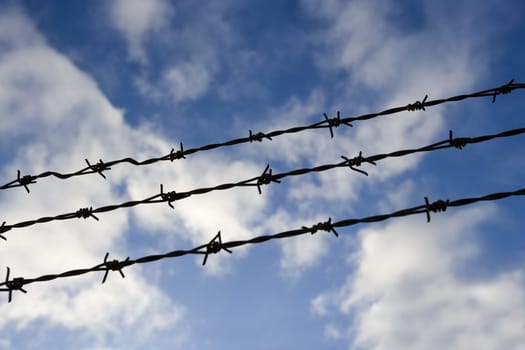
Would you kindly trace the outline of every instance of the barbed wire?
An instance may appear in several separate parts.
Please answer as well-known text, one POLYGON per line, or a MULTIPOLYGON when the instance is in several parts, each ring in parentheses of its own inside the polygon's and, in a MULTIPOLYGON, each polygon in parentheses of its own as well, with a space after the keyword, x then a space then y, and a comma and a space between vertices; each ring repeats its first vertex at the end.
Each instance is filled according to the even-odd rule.
POLYGON ((257 187, 258 193, 262 194, 262 186, 272 183, 280 183, 283 178, 303 175, 316 172, 321 172, 336 168, 349 168, 364 175, 368 176, 368 172, 357 168, 367 163, 375 166, 378 161, 388 158, 401 157, 417 153, 430 152, 442 149, 453 148, 461 149, 470 144, 485 142, 493 139, 510 137, 525 133, 525 127, 501 132, 496 134, 491 134, 474 137, 465 137, 455 138, 451 129, 448 138, 438 142, 418 148, 401 150, 364 157, 361 152, 353 158, 341 157, 343 161, 336 163, 322 165, 310 168, 301 168, 282 173, 273 174, 269 164, 266 167, 261 175, 234 183, 226 183, 211 187, 199 188, 184 192, 178 192, 174 191, 164 192, 163 184, 160 184, 160 193, 141 200, 137 200, 104 206, 97 208, 81 208, 72 212, 9 224, 4 221, 0 227, 0 239, 7 240, 4 234, 14 228, 22 228, 42 223, 80 218, 92 218, 99 222, 99 218, 94 214, 107 212, 123 208, 127 208, 145 204, 161 203, 165 202, 173 209, 173 202, 187 198, 191 196, 204 194, 216 191, 228 190, 237 187, 257 187))
POLYGON ((498 87, 467 94, 459 95, 442 99, 428 100, 428 94, 422 100, 402 106, 387 109, 380 112, 360 115, 361 116, 341 118, 339 110, 334 118, 330 118, 327 113, 323 114, 324 120, 305 126, 297 126, 282 130, 276 130, 264 133, 260 132, 255 133, 249 130, 249 136, 234 139, 220 143, 215 143, 184 150, 182 141, 178 150, 172 148, 169 154, 159 157, 155 157, 140 161, 130 157, 105 162, 101 159, 96 163, 92 164, 89 160, 85 159, 87 166, 77 171, 68 173, 62 173, 54 171, 46 171, 36 175, 21 175, 21 171, 17 169, 17 178, 1 186, 0 190, 18 187, 23 187, 30 194, 29 185, 35 184, 37 179, 51 176, 64 180, 72 177, 97 173, 105 179, 104 172, 110 170, 112 166, 123 163, 128 163, 137 166, 147 165, 162 161, 171 161, 183 159, 188 155, 204 151, 246 143, 261 142, 265 139, 270 140, 280 135, 297 133, 315 129, 328 129, 332 138, 334 137, 333 129, 343 125, 352 127, 352 122, 369 120, 381 116, 396 114, 405 111, 416 111, 421 110, 425 111, 427 107, 453 102, 461 101, 470 98, 491 97, 494 104, 498 95, 508 94, 514 90, 525 88, 525 83, 516 83, 512 80, 506 84, 498 87))
POLYGON ((260 244, 271 240, 289 238, 310 233, 312 235, 320 231, 331 232, 335 237, 340 236, 335 228, 346 227, 362 223, 370 223, 383 221, 388 219, 426 213, 427 222, 431 221, 430 213, 445 212, 448 208, 464 206, 478 202, 499 200, 513 196, 520 196, 525 195, 525 187, 511 192, 499 192, 477 197, 464 198, 455 200, 438 200, 430 203, 428 197, 424 197, 425 204, 403 209, 386 214, 382 214, 356 219, 345 219, 333 223, 330 216, 327 221, 317 223, 312 225, 268 235, 263 235, 244 240, 239 240, 223 242, 220 231, 207 243, 188 250, 176 250, 162 254, 149 255, 134 259, 127 258, 123 260, 108 260, 109 252, 105 255, 103 262, 90 268, 75 269, 56 274, 49 274, 33 278, 16 277, 10 280, 10 270, 8 266, 4 282, 0 282, 0 292, 8 292, 8 302, 12 302, 12 293, 18 291, 27 293, 23 286, 38 282, 47 282, 58 279, 82 275, 99 271, 105 272, 101 283, 105 283, 110 271, 118 271, 122 278, 126 278, 122 269, 133 265, 149 263, 165 259, 199 254, 204 256, 202 265, 206 264, 209 255, 225 251, 231 254, 233 248, 251 244, 260 244))

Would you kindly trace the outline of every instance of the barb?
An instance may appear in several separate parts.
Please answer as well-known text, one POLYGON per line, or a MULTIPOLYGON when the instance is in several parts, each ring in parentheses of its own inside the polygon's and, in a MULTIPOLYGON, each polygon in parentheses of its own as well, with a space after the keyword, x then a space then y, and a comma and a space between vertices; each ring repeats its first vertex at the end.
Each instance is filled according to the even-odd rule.
POLYGON ((272 139, 272 138, 262 132, 258 132, 257 134, 253 134, 251 129, 250 131, 249 129, 249 141, 250 143, 254 141, 262 142, 264 138, 265 138, 271 141, 272 139))
POLYGON ((100 207, 95 209, 91 208, 83 208, 74 212, 62 214, 52 217, 45 217, 21 222, 10 225, 6 224, 0 227, 0 234, 8 231, 14 228, 20 228, 57 220, 64 220, 76 218, 83 218, 94 217, 98 222, 98 218, 93 214, 112 211, 122 208, 127 208, 145 204, 163 203, 167 202, 173 209, 172 202, 184 199, 191 196, 204 194, 215 191, 220 191, 232 189, 238 187, 257 187, 259 194, 262 194, 261 186, 273 183, 280 183, 282 178, 305 175, 309 173, 322 172, 332 169, 345 167, 349 167, 353 170, 368 175, 365 171, 355 168, 365 162, 374 165, 379 161, 388 158, 396 158, 418 153, 430 152, 444 149, 457 147, 458 141, 463 146, 469 144, 476 144, 494 139, 515 136, 525 133, 525 128, 519 128, 505 131, 497 134, 492 134, 473 137, 465 137, 451 140, 449 131, 449 137, 443 140, 420 148, 400 150, 388 153, 378 154, 366 157, 362 156, 362 152, 356 157, 350 159, 343 156, 344 161, 339 163, 325 164, 310 168, 301 168, 282 173, 273 174, 272 170, 268 164, 261 175, 234 183, 226 183, 211 187, 199 188, 184 192, 178 192, 173 191, 164 193, 162 184, 160 193, 148 198, 100 207))
POLYGON ((6 227, 5 224, 7 222, 3 221, 2 225, 0 227, 0 238, 4 240, 7 240, 7 238, 2 234, 10 230, 12 228, 10 227, 6 227))
POLYGON ((355 168, 356 167, 361 166, 362 162, 367 162, 373 165, 377 165, 374 161, 370 160, 368 160, 362 156, 362 151, 360 151, 358 156, 354 157, 355 158, 350 159, 344 156, 340 157, 345 160, 350 169, 368 176, 368 172, 355 168))
POLYGON ((233 252, 227 248, 223 246, 221 235, 221 231, 218 231, 217 235, 206 245, 206 250, 202 265, 204 266, 206 264, 208 257, 209 254, 216 254, 222 250, 224 250, 231 254, 233 252))
POLYGON ((513 85, 514 79, 512 79, 507 84, 495 89, 493 96, 492 102, 495 103, 497 95, 502 94, 507 94, 511 93, 513 89, 513 85))
POLYGON ((363 223, 381 222, 389 219, 426 213, 429 223, 429 211, 445 211, 446 208, 470 205, 478 202, 499 200, 515 196, 525 196, 525 187, 514 191, 494 193, 476 197, 464 198, 453 200, 439 200, 430 204, 425 196, 425 204, 396 211, 386 214, 382 214, 355 219, 346 219, 332 223, 330 217, 328 221, 316 224, 311 227, 303 226, 299 229, 294 229, 268 235, 264 235, 245 240, 222 242, 220 231, 209 243, 187 250, 177 250, 162 254, 150 255, 136 259, 132 259, 107 261, 109 254, 107 252, 103 263, 89 268, 77 269, 55 274, 44 275, 36 278, 25 278, 19 277, 9 281, 9 267, 7 273, 5 281, 0 283, 0 291, 9 292, 9 301, 11 301, 12 292, 17 290, 26 293, 22 286, 38 282, 48 282, 53 280, 86 274, 99 271, 105 271, 103 282, 104 284, 109 271, 119 271, 123 278, 122 268, 136 264, 149 263, 165 259, 195 254, 205 254, 203 265, 205 265, 209 254, 215 254, 223 250, 232 253, 230 249, 245 245, 263 243, 272 240, 290 238, 301 235, 313 234, 319 230, 331 232, 338 236, 335 227, 347 227, 363 223))
POLYGON ((8 292, 8 302, 10 303, 12 300, 12 295, 13 291, 20 291, 24 293, 28 292, 22 287, 26 284, 24 278, 18 277, 11 280, 9 280, 10 274, 10 269, 11 268, 7 267, 7 271, 5 281, 4 283, 0 285, 4 285, 7 287, 5 288, 0 289, 0 291, 4 291, 8 292))
POLYGON ((87 164, 89 169, 91 169, 94 173, 98 173, 102 177, 105 179, 106 179, 106 177, 103 173, 103 171, 112 169, 100 159, 98 163, 91 165, 88 159, 84 159, 87 164))
POLYGON ((408 104, 406 108, 408 111, 412 111, 421 110, 425 111, 425 104, 427 100, 428 96, 429 95, 425 95, 424 99, 421 101, 416 101, 415 103, 409 104, 408 104))
POLYGON ((33 184, 37 182, 34 179, 36 178, 30 175, 26 175, 22 177, 20 177, 21 172, 19 171, 21 170, 17 170, 17 179, 16 181, 19 185, 24 187, 28 194, 30 191, 28 187, 29 184, 33 184))
POLYGON ((335 127, 338 127, 342 124, 349 126, 349 127, 353 127, 353 125, 346 121, 342 120, 341 119, 340 115, 340 111, 337 111, 337 116, 334 118, 329 118, 327 114, 325 113, 323 114, 328 126, 330 133, 332 139, 334 136, 333 129, 331 128, 335 127))
POLYGON ((93 214, 93 208, 91 207, 89 208, 83 208, 79 209, 76 213, 76 217, 78 218, 82 218, 86 219, 90 217, 92 217, 97 221, 99 221, 98 217, 93 214))
POLYGON ((110 261, 107 260, 109 255, 109 252, 107 252, 104 258, 104 260, 103 264, 105 268, 105 273, 102 282, 102 284, 104 284, 110 271, 118 271, 123 279, 125 276, 122 270, 124 267, 128 266, 130 259, 128 256, 124 261, 119 261, 115 259, 110 261))
POLYGON ((180 142, 180 148, 178 151, 174 152, 174 148, 171 149, 169 156, 169 160, 172 162, 177 159, 186 159, 185 155, 184 154, 183 144, 184 143, 180 142))
POLYGON ((174 191, 172 191, 165 193, 163 191, 163 184, 161 184, 160 187, 160 196, 162 200, 163 201, 167 202, 169 206, 173 209, 175 208, 172 204, 172 202, 185 198, 189 197, 191 194, 181 194, 174 191))
POLYGON ((340 236, 333 226, 331 221, 331 217, 329 217, 328 221, 324 222, 318 222, 320 223, 314 225, 310 228, 302 225, 302 229, 309 230, 313 236, 318 230, 328 231, 326 232, 332 232, 336 237, 340 236))
POLYGON ((449 204, 449 201, 438 200, 430 204, 428 198, 429 197, 424 197, 425 201, 425 205, 427 220, 427 222, 431 222, 430 211, 435 212, 444 212, 446 211, 449 204))
POLYGON ((271 170, 269 163, 264 170, 262 174, 257 180, 257 187, 259 195, 263 194, 262 193, 261 188, 262 185, 266 185, 271 183, 272 182, 276 183, 280 183, 281 181, 277 179, 276 180, 272 174, 272 168, 271 170))
POLYGON ((402 106, 390 108, 379 112, 360 115, 353 117, 341 118, 339 111, 336 118, 329 118, 324 112, 324 120, 309 125, 297 126, 286 129, 272 131, 264 133, 260 132, 254 135, 250 130, 250 136, 230 140, 220 143, 215 143, 185 150, 180 142, 180 150, 175 152, 173 148, 169 154, 140 161, 130 157, 124 158, 103 163, 98 165, 101 169, 94 168, 98 164, 92 165, 88 164, 88 167, 74 172, 64 173, 53 171, 48 171, 35 175, 27 175, 21 179, 19 178, 0 186, 0 190, 4 190, 17 187, 22 186, 29 192, 27 185, 30 183, 35 183, 37 178, 53 177, 64 180, 75 176, 79 176, 97 173, 105 178, 102 172, 110 169, 112 166, 123 163, 128 163, 137 166, 149 165, 161 161, 173 161, 177 159, 183 159, 187 155, 223 147, 227 147, 255 141, 260 141, 264 138, 271 140, 273 138, 281 135, 299 133, 307 130, 324 129, 328 128, 332 138, 334 137, 333 128, 343 124, 350 126, 353 121, 364 121, 383 116, 397 114, 405 111, 424 110, 426 108, 442 104, 461 101, 466 99, 477 98, 492 97, 492 101, 495 102, 496 96, 509 93, 515 90, 521 89, 525 89, 525 83, 516 83, 512 80, 508 83, 498 87, 467 94, 458 95, 442 99, 428 100, 426 94, 424 100, 402 106), (30 178, 32 182, 28 182, 30 178))
POLYGON ((461 149, 467 145, 468 142, 469 141, 463 138, 453 138, 453 131, 451 130, 449 130, 449 142, 451 146, 457 148, 461 150, 461 149))

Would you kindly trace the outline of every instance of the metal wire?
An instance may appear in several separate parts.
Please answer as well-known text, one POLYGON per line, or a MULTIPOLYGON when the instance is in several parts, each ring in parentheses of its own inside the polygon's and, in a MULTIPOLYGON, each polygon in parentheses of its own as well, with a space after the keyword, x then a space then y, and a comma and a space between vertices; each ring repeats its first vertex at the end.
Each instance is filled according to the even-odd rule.
POLYGON ((282 173, 273 174, 268 164, 262 174, 239 182, 222 184, 212 187, 199 188, 184 192, 171 191, 166 193, 161 183, 160 188, 160 193, 144 199, 124 202, 95 208, 81 208, 72 212, 9 224, 3 223, 0 227, 0 238, 6 240, 5 233, 13 228, 22 228, 42 223, 80 218, 92 218, 98 221, 99 219, 95 214, 146 204, 160 203, 167 202, 169 206, 173 208, 172 202, 187 198, 191 196, 205 194, 210 192, 226 190, 238 187, 257 187, 258 193, 262 193, 262 186, 272 183, 279 183, 282 178, 302 175, 315 172, 321 172, 336 168, 350 167, 350 169, 368 176, 368 172, 356 168, 365 163, 375 165, 378 161, 388 158, 403 157, 411 154, 436 151, 441 149, 452 148, 461 149, 467 145, 483 142, 498 138, 504 138, 524 134, 525 128, 518 128, 495 134, 484 135, 476 137, 466 137, 454 138, 452 130, 449 131, 449 138, 420 148, 401 150, 364 157, 361 152, 354 158, 341 157, 343 161, 336 163, 322 165, 310 168, 302 168, 282 173))
POLYGON ((469 205, 481 201, 492 201, 499 200, 513 196, 520 196, 525 195, 525 187, 511 192, 504 192, 494 193, 478 197, 465 198, 454 200, 438 200, 432 203, 425 197, 425 204, 403 209, 398 211, 356 219, 349 219, 333 222, 330 217, 327 221, 312 225, 268 235, 262 235, 250 239, 222 242, 220 231, 207 243, 188 250, 175 250, 167 253, 144 256, 136 259, 127 258, 123 260, 108 260, 109 252, 105 256, 103 262, 90 268, 75 269, 56 274, 49 274, 33 278, 16 277, 10 280, 10 270, 8 266, 5 281, 0 283, 0 291, 8 293, 8 302, 12 301, 12 293, 16 291, 27 293, 23 286, 38 282, 45 282, 68 277, 77 276, 99 271, 105 272, 101 283, 105 283, 110 271, 118 271, 122 278, 126 277, 122 270, 127 267, 137 264, 149 263, 164 259, 180 257, 185 255, 196 254, 204 255, 202 266, 206 264, 209 255, 218 253, 223 250, 231 254, 233 248, 251 244, 257 244, 277 239, 289 238, 310 233, 312 235, 320 231, 332 232, 335 236, 339 235, 335 228, 351 226, 362 223, 378 222, 393 218, 425 213, 430 223, 430 212, 444 212, 450 207, 457 207, 469 205))
POLYGON ((351 122, 368 120, 381 116, 396 114, 405 111, 425 110, 429 107, 441 104, 460 101, 471 98, 492 97, 492 102, 495 102, 498 95, 507 94, 515 90, 525 88, 525 83, 516 83, 512 80, 506 84, 498 87, 467 94, 459 95, 443 99, 427 100, 428 94, 422 100, 402 106, 387 109, 381 112, 366 114, 354 117, 341 118, 339 110, 336 117, 331 118, 324 112, 324 120, 305 126, 298 126, 282 130, 276 130, 265 133, 261 132, 254 133, 249 129, 249 137, 243 137, 220 143, 215 143, 185 150, 181 141, 178 151, 172 148, 169 154, 140 161, 130 157, 105 162, 101 159, 96 163, 92 164, 85 158, 87 167, 74 172, 64 173, 53 171, 46 171, 36 175, 27 175, 21 176, 20 170, 17 171, 17 178, 1 186, 0 190, 18 187, 24 187, 29 194, 29 184, 35 184, 37 179, 51 176, 60 179, 66 179, 72 177, 97 173, 105 179, 104 172, 110 170, 112 166, 123 163, 128 163, 137 166, 147 165, 162 161, 171 161, 183 159, 188 155, 204 151, 246 143, 261 142, 265 139, 270 140, 280 135, 298 133, 306 130, 321 129, 329 129, 331 137, 334 137, 333 129, 343 125, 352 126, 351 122))

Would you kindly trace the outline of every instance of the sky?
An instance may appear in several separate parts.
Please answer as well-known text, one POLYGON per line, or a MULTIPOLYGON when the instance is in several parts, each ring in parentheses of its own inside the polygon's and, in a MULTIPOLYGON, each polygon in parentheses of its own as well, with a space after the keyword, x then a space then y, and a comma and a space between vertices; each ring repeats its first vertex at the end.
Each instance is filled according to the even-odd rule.
MULTIPOLYGON (((178 1, 156 0, 72 1, 0 1, 0 185, 16 179, 17 169, 24 175, 47 171, 70 172, 85 168, 85 158, 93 163, 131 157, 140 160, 163 156, 182 143, 186 149, 248 136, 248 131, 263 132, 315 123, 340 111, 345 118, 428 99, 436 99, 498 87, 512 80, 525 83, 525 4, 521 1, 355 1, 322 0, 284 1, 178 1)), ((24 286, 27 293, 0 293, 0 349, 249 349, 272 350, 299 349, 525 349, 525 238, 523 234, 524 198, 516 197, 433 212, 430 223, 420 215, 336 229, 340 236, 325 232, 241 247, 209 256, 205 267, 197 254, 124 268, 125 278, 113 271, 102 285, 103 271, 24 286)), ((10 266, 11 277, 29 278, 99 265, 108 251, 110 260, 164 253, 206 244, 221 230, 222 241, 245 239, 323 222, 365 217, 424 204, 424 198, 450 200, 524 188, 523 135, 472 145, 361 165, 368 176, 343 168, 293 177, 264 186, 260 196, 255 188, 236 188, 192 197, 172 203, 142 205, 99 214, 94 218, 48 222, 8 231, 0 242, 0 273, 10 266)), ((105 172, 62 180, 48 176, 29 186, 29 195, 22 186, 0 191, 0 222, 12 223, 150 197, 159 193, 159 186, 180 192, 258 177, 269 163, 274 173, 339 162, 343 156, 371 155, 430 144, 447 138, 451 129, 455 136, 478 136, 523 127, 524 91, 518 89, 507 95, 462 101, 341 126, 332 131, 318 129, 192 154, 184 159, 138 167, 122 163, 105 172)))

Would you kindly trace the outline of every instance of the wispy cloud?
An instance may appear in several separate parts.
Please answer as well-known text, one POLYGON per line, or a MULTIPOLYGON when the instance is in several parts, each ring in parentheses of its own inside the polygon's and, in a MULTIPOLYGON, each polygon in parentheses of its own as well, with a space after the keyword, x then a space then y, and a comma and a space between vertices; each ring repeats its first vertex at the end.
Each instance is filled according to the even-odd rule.
POLYGON ((231 6, 228 1, 220 4, 204 3, 198 4, 182 3, 176 8, 169 2, 162 0, 150 1, 152 2, 132 1, 113 1, 111 22, 126 37, 131 58, 143 64, 142 72, 134 78, 136 88, 144 96, 154 101, 170 101, 177 103, 196 100, 206 94, 215 81, 215 76, 221 69, 227 57, 236 57, 230 53, 231 46, 237 36, 225 18, 231 6), (150 61, 146 52, 164 56, 168 55, 172 59, 165 61, 158 61, 152 66, 145 64, 150 61))
POLYGON ((142 1, 138 0, 115 0, 111 2, 111 7, 110 11, 114 25, 126 39, 130 58, 144 64, 148 62, 148 59, 144 45, 147 45, 147 40, 152 34, 161 30, 166 25, 168 20, 173 14, 175 10, 169 1, 163 0, 142 1))
MULTIPOLYGON (((99 91, 95 82, 76 68, 63 56, 48 46, 21 12, 15 10, 2 14, 0 24, 12 26, 22 33, 22 38, 3 34, 0 40, 3 48, 0 64, 0 80, 3 87, 0 102, 1 115, 10 115, 2 124, 0 134, 3 138, 12 140, 12 154, 5 169, 22 169, 25 173, 53 169, 72 169, 82 164, 83 158, 96 159, 101 153, 108 157, 126 154, 134 149, 132 140, 138 133, 124 124, 121 111, 113 107, 99 91)), ((117 287, 109 288, 104 292, 99 288, 98 276, 81 281, 75 280, 59 282, 53 286, 33 286, 26 288, 32 291, 16 309, 7 304, 1 306, 3 327, 14 323, 20 328, 31 326, 35 321, 44 319, 56 326, 86 332, 93 336, 118 333, 116 323, 131 328, 148 318, 151 326, 143 331, 153 333, 161 328, 178 323, 183 310, 136 272, 128 272, 126 280, 128 284, 125 290, 117 287), (173 312, 167 313, 162 310, 168 304, 173 312), (165 323, 156 322, 155 317, 162 317, 165 323), (154 309, 159 312, 155 316, 149 312, 154 309)), ((128 227, 128 217, 121 213, 102 220, 96 228, 79 222, 61 225, 51 224, 21 232, 13 232, 7 245, 0 246, 2 266, 11 266, 13 275, 31 276, 62 271, 67 267, 96 265, 107 249, 119 254, 115 244, 128 227)), ((65 183, 46 179, 32 188, 30 195, 16 190, 1 194, 2 219, 11 222, 62 211, 91 203, 113 202, 122 198, 111 189, 120 182, 117 170, 115 178, 105 181, 75 180, 65 183)), ((12 178, 12 172, 3 170, 2 178, 12 178)))
MULTIPOLYGON (((472 88, 481 77, 488 62, 487 54, 479 55, 489 48, 476 39, 475 27, 464 26, 461 21, 448 20, 449 12, 443 8, 424 5, 415 5, 421 16, 409 30, 400 26, 402 21, 395 19, 404 15, 394 2, 383 2, 303 1, 303 9, 322 24, 322 29, 312 35, 312 40, 321 49, 315 54, 318 68, 338 81, 339 88, 336 101, 328 97, 326 103, 331 111, 340 110, 343 116, 348 116, 380 111, 389 107, 402 106, 422 99, 427 92, 433 98, 448 97, 472 88), (363 98, 364 92, 377 98, 363 98)), ((318 132, 305 133, 298 141, 291 137, 272 143, 274 157, 285 154, 286 159, 307 159, 313 165, 329 163, 337 159, 327 160, 326 155, 339 153, 348 157, 356 156, 361 151, 366 155, 422 146, 446 137, 445 132, 441 135, 446 108, 430 108, 424 112, 410 112, 399 115, 355 123, 353 128, 341 127, 337 129, 335 138, 321 137, 318 132), (279 153, 275 149, 288 149, 294 152, 279 153)), ((343 201, 347 208, 355 208, 361 194, 394 179, 417 167, 424 156, 415 155, 383 162, 376 167, 367 166, 370 177, 350 176, 342 170, 303 178, 297 181, 289 192, 289 198, 321 207, 320 201, 343 201)), ((485 9, 474 13, 469 21, 476 24, 486 14, 485 9)), ((322 120, 321 109, 314 121, 322 120)), ((301 105, 309 106, 311 102, 304 100, 301 105)), ((300 264, 298 260, 284 265, 300 264)), ((283 110, 278 115, 287 113, 283 110)))
POLYGON ((335 312, 334 307, 345 316, 340 317, 344 325, 347 341, 357 347, 369 349, 440 349, 444 348, 465 349, 497 349, 501 348, 518 349, 525 345, 525 336, 523 332, 525 303, 524 272, 521 268, 481 278, 465 276, 462 272, 466 264, 475 265, 478 259, 484 259, 482 250, 475 239, 487 219, 495 215, 495 206, 466 209, 443 217, 433 219, 432 225, 428 225, 417 218, 394 222, 382 227, 360 229, 357 250, 352 256, 353 273, 339 290, 319 295, 312 303, 313 312, 325 317, 335 312))
MULTIPOLYGON (((92 77, 51 46, 35 27, 51 34, 53 46, 58 37, 74 47, 81 39, 63 36, 64 29, 40 19, 37 27, 20 11, 2 11, 0 18, 0 116, 0 151, 2 179, 14 179, 19 168, 25 176, 47 170, 72 171, 85 167, 84 159, 107 161, 129 156, 139 160, 164 155, 184 140, 184 148, 241 136, 320 121, 324 114, 350 116, 414 102, 428 93, 430 100, 479 89, 493 55, 489 39, 504 26, 487 19, 497 16, 496 1, 455 3, 451 1, 435 3, 398 2, 318 0, 256 6, 234 0, 204 2, 114 1, 102 5, 117 36, 105 32, 113 57, 124 43, 128 58, 109 69, 107 63, 93 60, 82 68, 108 71, 110 77, 126 85, 114 98, 131 112, 116 107, 92 77)), ((389 221, 387 225, 367 225, 355 236, 355 230, 340 230, 337 239, 329 231, 274 242, 281 253, 276 255, 270 242, 256 252, 247 247, 234 248, 233 254, 213 254, 201 271, 202 255, 151 266, 137 265, 124 269, 125 279, 113 271, 101 286, 103 272, 26 285, 29 294, 14 293, 12 304, 0 304, 0 333, 9 337, 0 348, 20 348, 16 338, 44 329, 74 337, 73 345, 92 349, 154 347, 166 340, 173 346, 195 345, 192 329, 204 330, 199 344, 226 338, 223 327, 246 327, 246 320, 265 323, 286 319, 297 325, 316 326, 304 339, 343 343, 359 348, 496 348, 497 341, 512 349, 523 346, 524 271, 520 263, 481 275, 463 273, 478 270, 475 264, 487 261, 482 240, 498 211, 495 205, 481 206, 434 215, 430 225, 421 217, 389 221), (310 304, 314 320, 303 317, 308 300, 317 295, 310 304), (247 315, 257 308, 263 308, 265 317, 247 315), (216 326, 226 314, 232 324, 216 326), (278 293, 297 296, 291 302, 278 293)), ((8 241, 0 244, 0 267, 11 266, 11 277, 32 277, 100 264, 107 251, 114 260, 189 248, 206 243, 220 230, 224 241, 243 239, 339 219, 368 216, 420 203, 422 195, 451 194, 462 182, 436 180, 439 172, 455 177, 448 161, 437 169, 420 154, 363 166, 369 177, 347 168, 283 179, 282 184, 265 185, 261 196, 253 186, 197 195, 166 205, 143 205, 100 214, 98 223, 91 218, 49 222, 7 232, 8 241)), ((327 128, 190 155, 185 159, 137 167, 121 163, 105 173, 107 180, 96 174, 61 181, 50 177, 30 186, 30 195, 21 187, 2 192, 0 200, 0 220, 10 224, 29 219, 149 197, 163 190, 180 192, 258 177, 268 162, 275 173, 341 161, 340 156, 370 155, 429 144, 448 136, 450 105, 336 127, 332 139, 327 128)), ((503 152, 496 157, 507 173, 493 182, 519 181, 520 150, 516 147, 512 156, 503 152)), ((494 158, 482 150, 477 158, 493 168, 494 158)), ((471 129, 474 118, 460 118, 456 125, 471 129)), ((252 333, 246 331, 236 342, 253 344, 252 333)), ((25 337, 34 345, 53 337, 25 337)))
MULTIPOLYGON (((0 26, 11 26, 24 35, 0 34, 1 57, 0 64, 0 114, 11 116, 1 122, 0 135, 4 141, 10 140, 10 149, 2 175, 6 179, 14 177, 13 169, 21 169, 24 174, 48 170, 69 171, 85 167, 84 157, 94 162, 101 157, 108 160, 131 156, 155 156, 169 152, 170 143, 146 127, 130 127, 124 120, 123 111, 114 107, 101 92, 94 81, 46 43, 21 11, 14 11, 0 15, 0 26)), ((164 207, 166 215, 149 215, 148 208, 116 212, 112 215, 99 215, 100 221, 92 224, 84 220, 44 224, 22 230, 10 230, 8 242, 0 247, 1 266, 12 266, 12 276, 36 277, 41 274, 56 273, 74 268, 89 267, 100 263, 108 250, 115 259, 124 259, 128 245, 122 236, 136 225, 180 237, 183 241, 202 244, 210 240, 217 230, 223 229, 226 239, 245 238, 252 234, 248 226, 264 205, 264 199, 252 206, 254 192, 241 194, 232 192, 228 197, 210 197, 204 202, 188 199, 188 207, 175 211, 164 207), (174 231, 174 221, 180 228, 174 231)), ((57 281, 44 285, 36 283, 26 287, 29 292, 14 309, 11 304, 2 303, 2 326, 13 325, 21 329, 33 327, 35 322, 44 320, 55 327, 78 332, 98 341, 101 346, 113 343, 108 339, 126 330, 133 333, 137 343, 180 323, 185 314, 184 309, 161 290, 150 277, 141 275, 140 268, 125 270, 126 279, 121 282, 119 274, 109 276, 111 281, 100 287, 101 275, 57 281)), ((124 166, 115 166, 105 179, 93 175, 62 181, 51 178, 42 179, 32 186, 30 195, 16 189, 3 193, 0 205, 3 221, 14 222, 76 210, 81 207, 106 205, 158 193, 160 183, 188 190, 195 186, 227 181, 258 169, 245 162, 231 163, 230 159, 204 156, 187 166, 136 168, 132 171, 124 166)), ((220 264, 213 264, 216 268, 209 271, 221 272, 220 264)), ((188 326, 177 335, 183 338, 188 326)))

